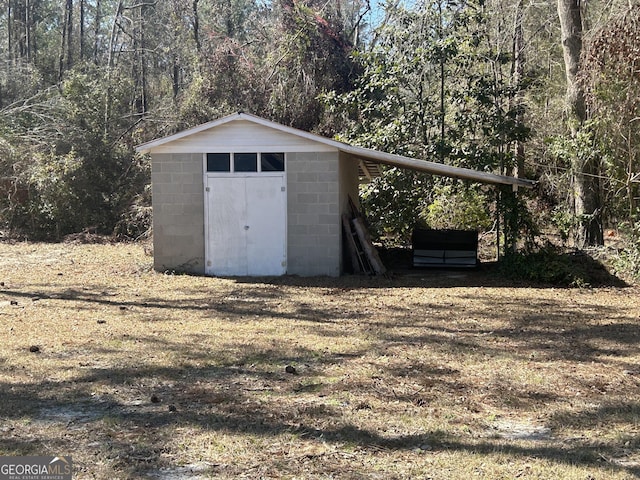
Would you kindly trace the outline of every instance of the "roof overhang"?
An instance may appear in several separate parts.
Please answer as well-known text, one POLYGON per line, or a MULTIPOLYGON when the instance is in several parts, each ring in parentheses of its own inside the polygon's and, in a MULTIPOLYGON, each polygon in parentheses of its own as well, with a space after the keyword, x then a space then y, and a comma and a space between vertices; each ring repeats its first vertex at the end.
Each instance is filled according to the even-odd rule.
POLYGON ((372 178, 380 174, 379 165, 384 165, 417 171, 475 182, 498 185, 509 185, 517 187, 531 188, 535 186, 536 181, 511 176, 501 175, 466 168, 450 166, 445 164, 390 154, 363 148, 348 146, 342 150, 360 160, 360 167, 367 178, 372 178))
POLYGON ((379 165, 385 165, 432 174, 488 184, 503 185, 510 185, 515 188, 520 187, 531 188, 535 185, 534 181, 515 177, 495 174, 472 169, 451 166, 439 163, 396 155, 351 145, 267 120, 260 117, 240 112, 183 131, 178 133, 139 145, 136 150, 141 153, 153 153, 154 149, 172 142, 216 127, 233 121, 242 120, 248 121, 294 135, 335 148, 339 151, 352 156, 359 161, 359 170, 361 177, 371 178, 380 175, 379 165))

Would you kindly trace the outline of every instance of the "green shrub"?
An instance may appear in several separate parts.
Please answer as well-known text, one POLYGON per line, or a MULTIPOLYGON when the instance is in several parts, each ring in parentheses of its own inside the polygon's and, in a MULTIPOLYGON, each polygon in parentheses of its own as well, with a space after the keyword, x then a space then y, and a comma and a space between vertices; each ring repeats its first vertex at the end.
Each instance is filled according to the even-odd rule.
POLYGON ((550 285, 569 287, 585 287, 606 284, 616 284, 621 282, 611 275, 602 264, 583 252, 564 252, 557 248, 551 246, 547 246, 533 253, 514 253, 507 256, 500 263, 500 273, 510 279, 550 285))
POLYGON ((486 230, 490 229, 492 221, 488 207, 490 203, 484 194, 476 189, 467 188, 458 190, 451 185, 445 185, 435 189, 435 195, 430 204, 421 212, 420 218, 429 228, 442 229, 457 229, 486 230))

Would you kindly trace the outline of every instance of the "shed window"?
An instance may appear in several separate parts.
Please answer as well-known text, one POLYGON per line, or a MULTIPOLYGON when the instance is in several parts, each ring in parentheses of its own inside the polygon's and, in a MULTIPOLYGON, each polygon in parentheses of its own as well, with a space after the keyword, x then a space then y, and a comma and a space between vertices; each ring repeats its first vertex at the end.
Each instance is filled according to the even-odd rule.
POLYGON ((257 153, 235 153, 234 156, 234 172, 257 172, 257 153))
POLYGON ((230 172, 230 153, 207 153, 207 172, 230 172))
POLYGON ((261 153, 261 171, 265 172, 284 171, 285 169, 284 153, 261 153))
POLYGON ((268 173, 285 171, 285 153, 281 152, 273 152, 259 153, 255 152, 239 153, 206 153, 206 171, 211 173, 215 172, 242 173, 256 173, 263 172, 268 173))

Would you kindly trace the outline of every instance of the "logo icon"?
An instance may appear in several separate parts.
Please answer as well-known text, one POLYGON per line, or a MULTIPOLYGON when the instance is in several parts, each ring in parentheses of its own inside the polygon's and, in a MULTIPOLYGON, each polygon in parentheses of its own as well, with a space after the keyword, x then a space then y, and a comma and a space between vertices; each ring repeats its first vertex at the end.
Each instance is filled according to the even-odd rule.
POLYGON ((72 480, 72 460, 70 456, 0 456, 0 480, 72 480))

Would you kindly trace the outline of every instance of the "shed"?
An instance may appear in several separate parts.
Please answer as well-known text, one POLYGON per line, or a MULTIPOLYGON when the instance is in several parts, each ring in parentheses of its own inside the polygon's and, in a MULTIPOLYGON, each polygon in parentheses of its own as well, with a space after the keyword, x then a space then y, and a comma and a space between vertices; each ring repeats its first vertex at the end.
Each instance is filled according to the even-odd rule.
POLYGON ((349 212, 349 198, 358 199, 359 178, 379 175, 379 165, 384 164, 485 183, 530 187, 534 183, 527 180, 409 158, 354 146, 286 126, 247 113, 238 113, 138 146, 136 151, 151 154, 152 169, 154 268, 160 271, 170 270, 217 276, 269 276, 291 274, 306 276, 320 275, 339 276, 342 268, 341 214, 349 212))

